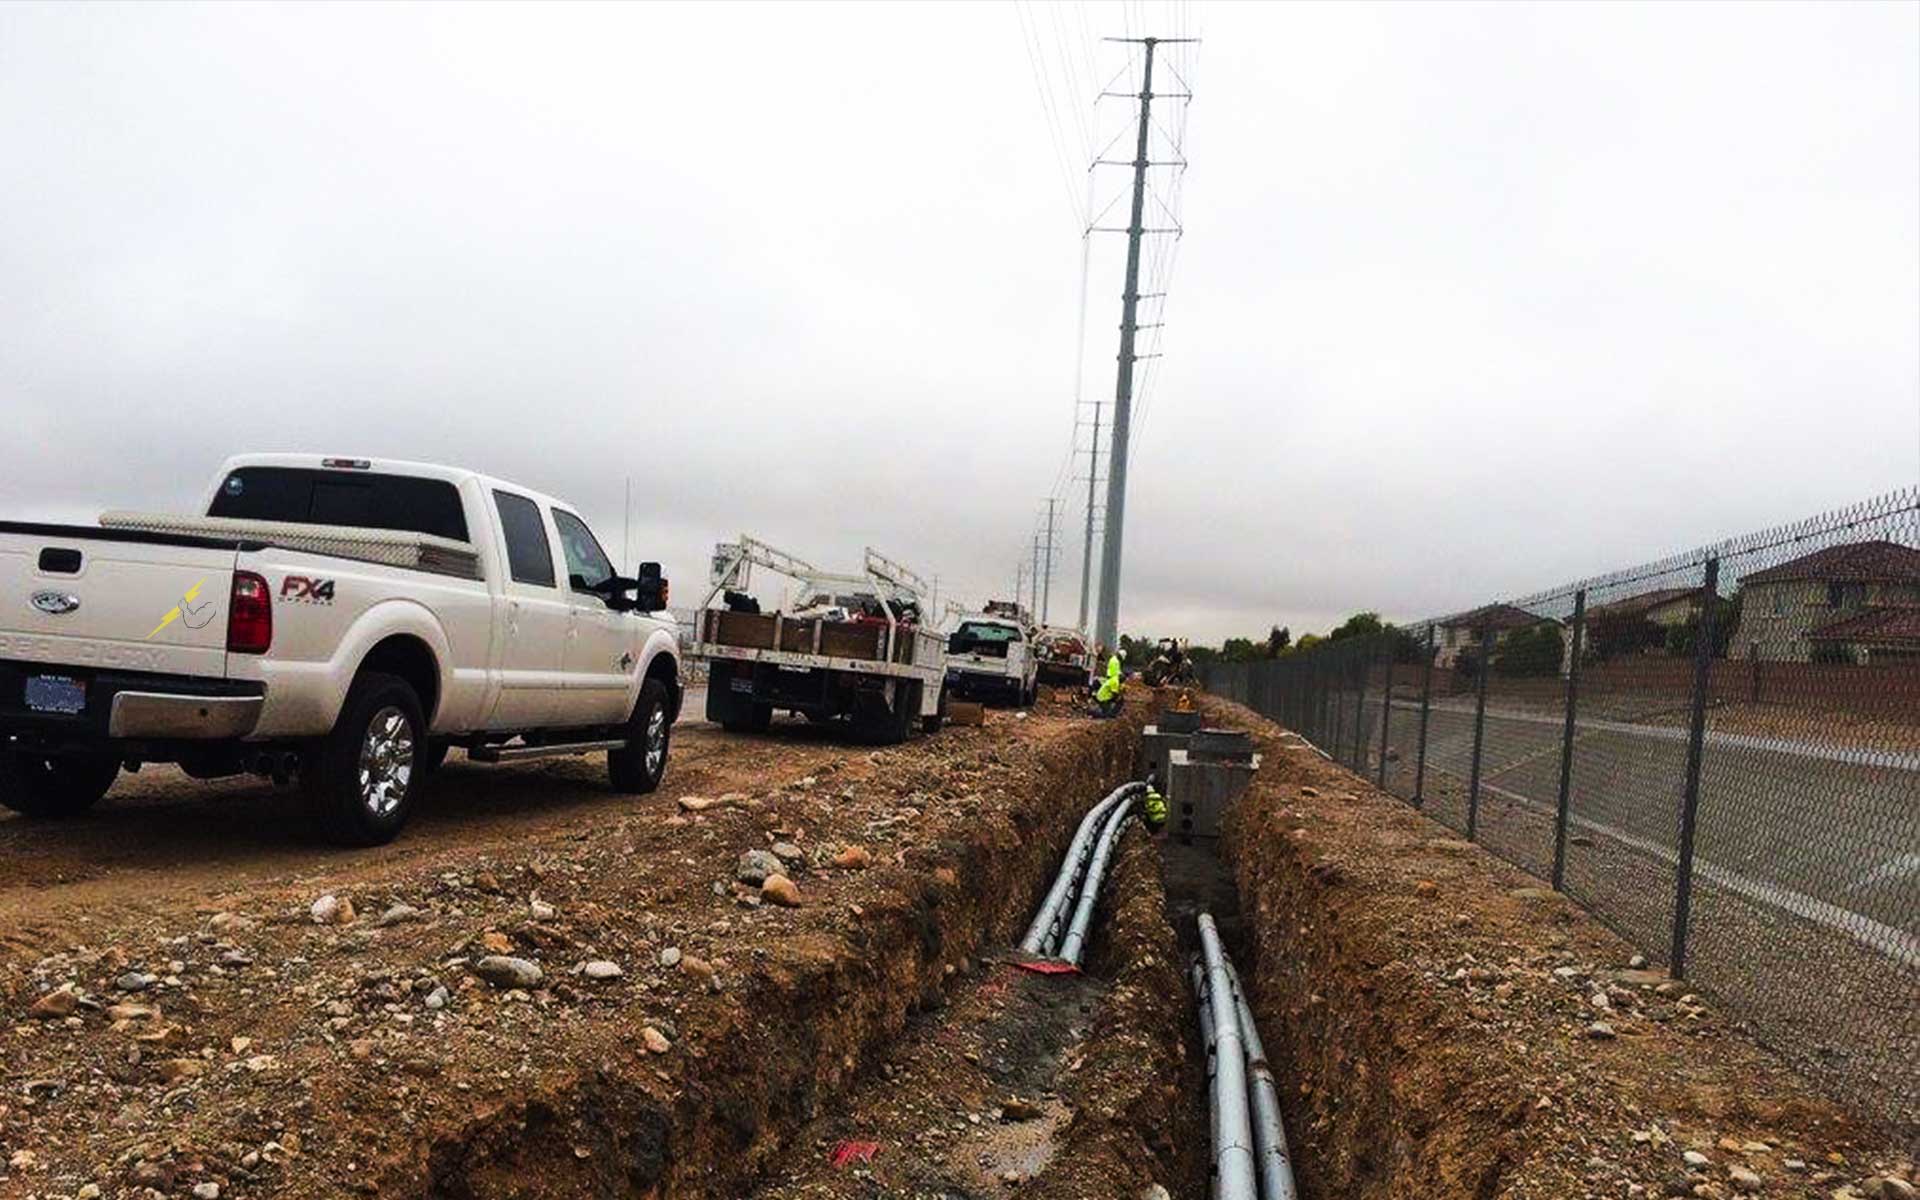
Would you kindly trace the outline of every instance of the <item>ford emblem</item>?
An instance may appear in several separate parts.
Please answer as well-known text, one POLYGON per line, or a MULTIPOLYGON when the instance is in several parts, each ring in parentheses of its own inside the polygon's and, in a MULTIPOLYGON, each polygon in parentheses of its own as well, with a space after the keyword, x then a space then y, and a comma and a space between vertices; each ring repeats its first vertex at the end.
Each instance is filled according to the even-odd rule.
POLYGON ((55 591, 39 591, 30 596, 30 603, 33 608, 43 613, 56 616, 72 613, 80 607, 81 602, 79 597, 73 594, 55 591))

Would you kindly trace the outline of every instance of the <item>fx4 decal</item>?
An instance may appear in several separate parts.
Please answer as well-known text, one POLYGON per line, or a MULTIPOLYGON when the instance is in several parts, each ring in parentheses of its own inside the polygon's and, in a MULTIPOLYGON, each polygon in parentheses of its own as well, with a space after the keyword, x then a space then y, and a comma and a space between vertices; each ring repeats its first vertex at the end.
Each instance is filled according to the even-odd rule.
POLYGON ((333 604, 335 597, 335 581, 331 579, 321 579, 289 574, 284 578, 278 597, 280 601, 313 604, 333 604))

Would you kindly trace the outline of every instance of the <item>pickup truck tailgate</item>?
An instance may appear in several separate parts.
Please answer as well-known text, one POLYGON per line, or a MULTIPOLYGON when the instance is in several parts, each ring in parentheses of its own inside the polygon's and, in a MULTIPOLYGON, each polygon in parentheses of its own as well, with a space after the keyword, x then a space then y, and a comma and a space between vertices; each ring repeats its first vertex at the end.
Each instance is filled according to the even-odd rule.
POLYGON ((207 539, 104 535, 92 527, 35 526, 0 523, 0 659, 17 663, 220 678, 226 673, 226 618, 236 545, 207 539))

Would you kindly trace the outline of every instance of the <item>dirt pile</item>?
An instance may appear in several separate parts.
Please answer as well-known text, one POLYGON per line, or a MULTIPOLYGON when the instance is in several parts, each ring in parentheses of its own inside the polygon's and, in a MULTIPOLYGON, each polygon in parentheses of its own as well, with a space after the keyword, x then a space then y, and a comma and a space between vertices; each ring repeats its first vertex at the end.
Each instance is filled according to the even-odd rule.
POLYGON ((1302 1186, 1312 1197, 1531 1197, 1910 1196, 1911 1163, 1859 1131, 1688 986, 1641 968, 1634 951, 1563 897, 1314 753, 1243 707, 1209 699, 1208 721, 1251 729, 1266 759, 1253 787, 1238 805, 1222 845, 1238 879, 1246 941, 1243 969, 1283 1091, 1302 1186))
MULTIPOLYGON (((589 763, 506 774, 531 796, 572 786, 588 797, 514 827, 502 811, 469 826, 431 813, 404 850, 300 860, 297 875, 277 848, 249 872, 147 863, 143 893, 112 877, 81 881, 70 895, 0 896, 17 920, 0 940, 0 1007, 10 1018, 0 1059, 0 1196, 186 1195, 212 1184, 222 1196, 710 1196, 740 1194, 783 1155, 786 1140, 874 1066, 916 1011, 931 1006, 983 945, 1009 941, 1058 857, 1088 790, 1120 781, 1133 763, 1139 720, 1097 723, 1042 711, 877 752, 829 745, 797 725, 747 740, 693 732, 676 751, 700 764, 638 803, 605 796, 589 763), (772 854, 792 879, 800 907, 772 905, 737 877, 747 851, 772 854), (113 907, 86 904, 114 887, 113 907)), ((444 804, 468 787, 500 796, 500 775, 451 767, 438 785, 444 804)), ((0 825, 0 840, 51 836, 0 825)), ((108 808, 87 829, 94 837, 118 815, 108 808)), ((209 822, 208 854, 226 854, 209 822)))

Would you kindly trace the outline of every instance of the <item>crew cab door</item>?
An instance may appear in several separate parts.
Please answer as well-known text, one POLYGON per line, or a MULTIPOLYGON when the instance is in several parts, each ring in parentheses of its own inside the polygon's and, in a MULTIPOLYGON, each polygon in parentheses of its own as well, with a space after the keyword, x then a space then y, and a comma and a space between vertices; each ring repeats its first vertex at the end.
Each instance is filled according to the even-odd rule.
POLYGON ((559 580, 547 522, 537 501, 498 488, 492 491, 506 573, 498 603, 502 646, 499 661, 499 695, 487 725, 490 730, 523 730, 552 725, 560 720, 564 676, 562 662, 573 612, 559 580))
POLYGON ((586 524, 574 514, 556 507, 551 513, 560 540, 568 578, 567 594, 572 618, 562 665, 565 680, 561 705, 566 725, 599 725, 620 723, 628 717, 629 683, 636 666, 633 648, 636 626, 629 613, 611 610, 601 595, 586 589, 615 576, 614 566, 586 524))

